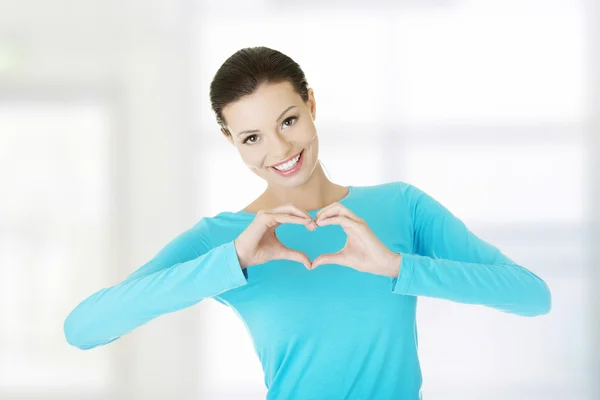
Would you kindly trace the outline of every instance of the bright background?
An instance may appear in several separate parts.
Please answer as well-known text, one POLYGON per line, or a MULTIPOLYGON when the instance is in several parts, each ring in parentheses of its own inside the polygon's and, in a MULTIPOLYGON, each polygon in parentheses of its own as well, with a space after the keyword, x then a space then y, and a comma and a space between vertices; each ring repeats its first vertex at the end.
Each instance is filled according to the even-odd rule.
POLYGON ((422 188, 444 204, 477 234, 547 281, 554 297, 551 314, 534 318, 519 317, 480 307, 420 297, 418 308, 419 343, 424 399, 598 400, 600 299, 594 285, 598 281, 600 193, 600 7, 596 1, 556 0, 355 1, 309 0, 302 1, 80 0, 0 0, 0 399, 265 399, 261 368, 243 324, 232 311, 213 300, 156 319, 109 345, 83 352, 65 343, 63 319, 81 300, 96 291, 116 284, 155 255, 163 246, 202 217, 244 207, 264 190, 263 182, 242 164, 237 153, 221 135, 209 105, 209 83, 222 62, 241 47, 264 45, 285 52, 302 66, 315 93, 321 158, 331 179, 340 185, 370 185, 401 179, 422 188))

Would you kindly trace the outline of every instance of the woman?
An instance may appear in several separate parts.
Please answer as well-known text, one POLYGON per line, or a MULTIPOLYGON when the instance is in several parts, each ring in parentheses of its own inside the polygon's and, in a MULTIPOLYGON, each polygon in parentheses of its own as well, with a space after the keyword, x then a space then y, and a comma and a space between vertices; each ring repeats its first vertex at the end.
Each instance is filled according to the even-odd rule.
POLYGON ((284 54, 262 46, 239 50, 223 63, 213 80, 210 91, 211 102, 223 135, 239 152, 245 164, 268 184, 265 192, 239 212, 224 211, 213 217, 205 217, 167 244, 155 257, 128 276, 123 282, 96 292, 81 302, 65 320, 66 341, 83 350, 109 343, 158 316, 191 306, 209 297, 235 310, 248 328, 263 368, 269 399, 420 399, 422 379, 417 350, 416 306, 417 296, 427 296, 461 303, 478 304, 516 315, 535 316, 550 312, 552 295, 544 281, 469 231, 463 223, 436 200, 413 185, 399 181, 370 186, 341 186, 328 180, 318 160, 318 137, 315 126, 316 110, 315 96, 298 64, 284 54))

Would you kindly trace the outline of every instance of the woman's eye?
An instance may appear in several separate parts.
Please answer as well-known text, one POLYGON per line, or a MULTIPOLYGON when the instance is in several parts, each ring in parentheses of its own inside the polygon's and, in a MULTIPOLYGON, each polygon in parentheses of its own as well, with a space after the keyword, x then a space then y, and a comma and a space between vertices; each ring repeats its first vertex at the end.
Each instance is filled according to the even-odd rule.
MULTIPOLYGON (((285 124, 286 122, 290 120, 294 120, 294 122, 297 118, 296 116, 293 116, 286 118, 283 123, 285 124)), ((292 125, 288 125, 286 126, 290 126, 292 125)))
MULTIPOLYGON (((255 137, 257 137, 257 135, 251 135, 247 137, 243 142, 244 144, 250 140, 250 138, 255 137)), ((251 141, 251 143, 255 143, 255 141, 251 141)))
MULTIPOLYGON (((297 116, 290 116, 283 121, 283 124, 288 127, 293 126, 295 123, 296 119, 297 121, 297 116), (292 120, 295 122, 292 124, 290 124, 286 125, 287 122, 292 120)), ((245 138, 242 143, 245 144, 250 141, 250 144, 255 144, 257 141, 258 136, 254 134, 255 135, 251 135, 245 138), (254 137, 257 140, 252 140, 250 139, 254 137)))

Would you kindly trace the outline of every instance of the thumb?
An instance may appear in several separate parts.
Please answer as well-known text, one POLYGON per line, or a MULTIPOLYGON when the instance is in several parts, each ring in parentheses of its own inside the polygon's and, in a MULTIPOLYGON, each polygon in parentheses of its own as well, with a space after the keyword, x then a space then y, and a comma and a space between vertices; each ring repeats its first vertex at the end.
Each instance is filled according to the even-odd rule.
POLYGON ((310 269, 311 262, 307 255, 301 252, 300 252, 286 248, 283 253, 283 256, 287 259, 291 260, 296 261, 302 264, 308 269, 310 269))
POLYGON ((337 264, 340 259, 340 257, 339 253, 334 253, 332 254, 323 254, 319 256, 312 262, 312 266, 311 269, 314 269, 319 266, 325 264, 337 264))

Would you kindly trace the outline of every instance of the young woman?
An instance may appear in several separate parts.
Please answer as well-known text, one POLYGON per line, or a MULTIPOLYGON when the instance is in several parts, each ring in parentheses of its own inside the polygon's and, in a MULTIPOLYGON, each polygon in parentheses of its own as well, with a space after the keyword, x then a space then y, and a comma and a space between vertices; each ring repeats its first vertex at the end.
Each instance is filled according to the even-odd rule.
POLYGON ((544 280, 511 260, 497 248, 474 235, 456 216, 425 192, 400 180, 371 186, 344 186, 328 181, 319 162, 315 96, 298 64, 286 55, 265 47, 243 48, 228 58, 216 74, 210 88, 211 103, 222 132, 251 170, 267 182, 267 188, 256 200, 237 212, 224 211, 212 217, 204 217, 165 246, 155 256, 117 285, 100 290, 84 300, 66 317, 64 328, 67 342, 83 350, 107 344, 156 317, 191 306, 209 297, 235 310, 247 326, 264 371, 269 399, 420 399, 422 379, 417 350, 416 296, 428 296, 460 303, 480 304, 503 312, 532 317, 550 312, 552 296, 544 280))

